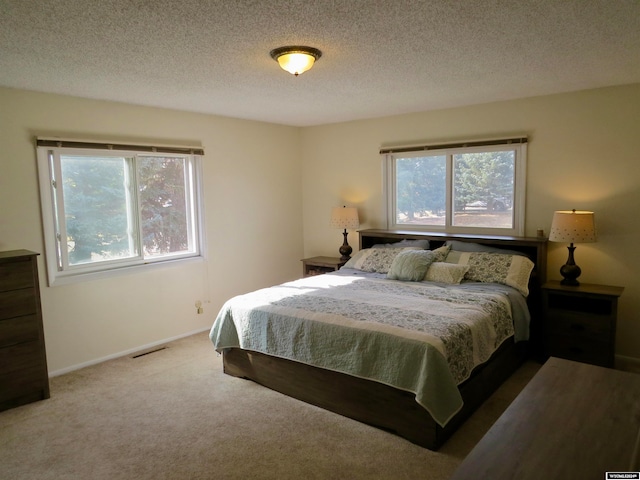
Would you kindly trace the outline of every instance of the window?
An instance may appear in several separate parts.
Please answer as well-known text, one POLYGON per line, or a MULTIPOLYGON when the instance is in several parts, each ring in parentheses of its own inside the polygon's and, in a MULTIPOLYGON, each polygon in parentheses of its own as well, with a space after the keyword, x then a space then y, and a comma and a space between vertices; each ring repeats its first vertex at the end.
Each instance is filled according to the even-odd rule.
POLYGON ((98 144, 53 141, 38 138, 38 158, 48 272, 50 285, 68 282, 87 275, 115 271, 123 268, 201 256, 201 211, 199 197, 199 160, 202 150, 152 148, 132 146, 106 146, 98 144))
POLYGON ((523 236, 524 232, 524 218, 526 159, 526 139, 519 138, 501 141, 477 142, 473 144, 458 144, 387 149, 381 151, 385 162, 385 191, 388 228, 440 231, 451 233, 468 233, 523 236))

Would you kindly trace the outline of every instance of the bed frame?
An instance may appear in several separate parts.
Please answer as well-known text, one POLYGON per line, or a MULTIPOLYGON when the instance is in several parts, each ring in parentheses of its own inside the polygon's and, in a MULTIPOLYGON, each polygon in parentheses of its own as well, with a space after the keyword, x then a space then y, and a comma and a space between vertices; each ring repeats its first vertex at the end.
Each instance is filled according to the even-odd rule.
POLYGON ((541 335, 540 326, 540 286, 544 283, 546 274, 546 238, 536 238, 458 235, 391 230, 368 229, 360 231, 360 249, 369 248, 376 244, 396 242, 405 239, 429 239, 432 248, 436 248, 448 240, 480 243, 494 247, 522 252, 534 262, 535 267, 530 280, 528 302, 532 317, 531 341, 516 344, 511 340, 505 342, 489 361, 477 367, 470 378, 459 386, 464 403, 463 408, 443 427, 437 424, 423 407, 415 401, 415 395, 383 384, 256 352, 232 348, 223 353, 224 372, 230 375, 249 379, 279 392, 325 409, 397 434, 420 446, 436 451, 453 433, 522 363, 529 354, 538 352, 541 335))

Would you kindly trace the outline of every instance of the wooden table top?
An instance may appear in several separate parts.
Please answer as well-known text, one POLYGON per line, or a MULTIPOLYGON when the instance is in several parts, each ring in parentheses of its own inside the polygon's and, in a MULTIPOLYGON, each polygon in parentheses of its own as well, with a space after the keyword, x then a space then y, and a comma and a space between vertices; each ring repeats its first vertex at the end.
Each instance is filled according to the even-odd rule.
POLYGON ((496 480, 509 479, 528 480, 551 479, 604 479, 606 472, 638 472, 640 468, 639 450, 640 434, 640 375, 551 357, 457 469, 451 480, 486 479, 496 480))

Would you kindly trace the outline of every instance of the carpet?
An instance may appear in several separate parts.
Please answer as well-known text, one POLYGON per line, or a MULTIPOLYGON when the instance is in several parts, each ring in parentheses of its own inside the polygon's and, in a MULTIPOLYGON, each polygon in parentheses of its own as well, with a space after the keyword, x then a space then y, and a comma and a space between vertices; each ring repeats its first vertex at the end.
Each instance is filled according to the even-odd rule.
POLYGON ((392 434, 290 398, 249 381, 222 374, 222 359, 214 350, 206 332, 168 343, 164 348, 144 355, 123 357, 79 370, 51 379, 51 399, 0 412, 0 478, 16 480, 107 479, 111 480, 174 479, 401 479, 427 478, 431 480, 448 479, 462 460, 540 367, 534 362, 527 363, 502 385, 438 452, 429 451, 392 434))

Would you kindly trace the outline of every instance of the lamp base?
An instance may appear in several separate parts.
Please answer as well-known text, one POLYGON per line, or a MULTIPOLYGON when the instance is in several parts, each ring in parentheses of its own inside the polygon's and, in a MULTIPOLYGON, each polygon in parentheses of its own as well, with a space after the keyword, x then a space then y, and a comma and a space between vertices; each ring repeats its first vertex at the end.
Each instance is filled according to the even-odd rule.
POLYGON ((579 286, 580 284, 581 283, 577 280, 572 278, 564 278, 564 279, 560 281, 561 286, 562 285, 569 286, 579 286))
POLYGON ((344 229, 343 236, 344 238, 342 246, 339 248, 339 252, 341 255, 340 260, 345 262, 347 261, 351 258, 351 254, 353 250, 351 246, 348 243, 347 238, 348 234, 346 229, 344 229))
POLYGON ((574 259, 574 254, 575 248, 572 243, 568 248, 569 254, 568 259, 566 264, 561 267, 560 272, 564 279, 560 283, 567 286, 579 286, 580 284, 577 279, 580 275, 581 271, 580 267, 576 265, 574 259))

